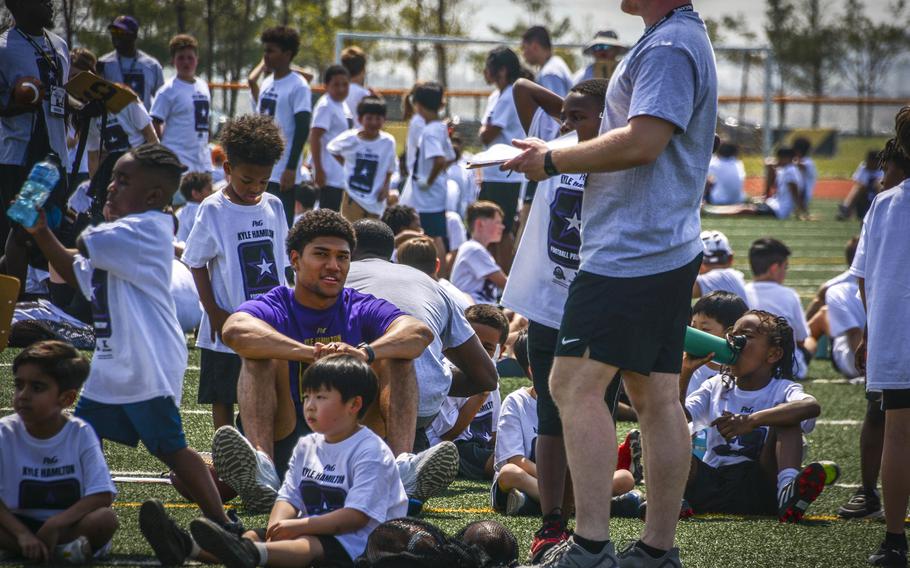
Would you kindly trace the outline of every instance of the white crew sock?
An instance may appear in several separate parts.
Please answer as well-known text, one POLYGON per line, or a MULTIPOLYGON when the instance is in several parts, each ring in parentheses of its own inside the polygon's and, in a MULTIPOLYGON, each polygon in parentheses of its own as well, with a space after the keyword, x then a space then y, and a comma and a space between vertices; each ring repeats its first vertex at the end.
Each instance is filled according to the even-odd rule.
POLYGON ((795 468, 786 468, 778 472, 777 481, 777 491, 779 495, 784 487, 799 475, 799 470, 795 468))
POLYGON ((253 543, 256 548, 259 555, 259 559, 258 566, 266 566, 268 558, 268 551, 266 543, 260 542, 255 542, 253 543))

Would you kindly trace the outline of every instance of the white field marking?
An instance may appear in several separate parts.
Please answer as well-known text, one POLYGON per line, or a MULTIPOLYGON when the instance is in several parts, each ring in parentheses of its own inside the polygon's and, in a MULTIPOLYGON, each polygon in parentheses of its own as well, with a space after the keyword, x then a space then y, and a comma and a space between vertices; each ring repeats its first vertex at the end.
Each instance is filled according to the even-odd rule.
MULTIPOLYGON (((199 409, 187 409, 185 410, 180 410, 180 413, 184 415, 211 415, 211 410, 199 409)), ((11 407, 0 407, 0 413, 11 413, 15 410, 11 407)), ((67 414, 72 414, 72 410, 66 410, 67 414)))
POLYGON ((829 420, 825 419, 816 420, 816 425, 846 426, 852 426, 861 425, 863 421, 862 420, 842 419, 833 419, 829 420))
POLYGON ((116 483, 137 483, 160 484, 165 484, 170 485, 172 484, 169 478, 151 477, 116 476, 115 474, 111 479, 116 483))

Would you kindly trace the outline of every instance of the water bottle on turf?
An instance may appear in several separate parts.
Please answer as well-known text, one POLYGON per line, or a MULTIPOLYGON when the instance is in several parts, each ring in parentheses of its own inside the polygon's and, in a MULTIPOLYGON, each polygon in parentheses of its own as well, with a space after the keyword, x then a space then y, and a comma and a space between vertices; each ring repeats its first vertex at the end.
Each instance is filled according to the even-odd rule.
POLYGON ((26 227, 31 227, 36 223, 39 213, 37 208, 42 207, 60 179, 58 164, 54 157, 50 156, 43 161, 35 164, 14 202, 7 211, 7 216, 12 220, 26 227))
POLYGON ((745 336, 733 336, 728 339, 716 336, 688 326, 686 332, 684 343, 685 352, 695 357, 703 357, 713 352, 715 355, 712 361, 722 364, 734 364, 740 352, 745 346, 746 340, 745 336))

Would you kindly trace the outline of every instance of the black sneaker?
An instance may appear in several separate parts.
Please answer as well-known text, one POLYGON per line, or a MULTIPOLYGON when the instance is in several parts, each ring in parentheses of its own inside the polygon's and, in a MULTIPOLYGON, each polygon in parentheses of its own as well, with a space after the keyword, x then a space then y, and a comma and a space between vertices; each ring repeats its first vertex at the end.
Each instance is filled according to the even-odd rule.
POLYGON ((259 553, 252 541, 248 539, 239 537, 213 521, 203 518, 193 520, 190 524, 190 530, 194 538, 201 548, 215 556, 229 568, 256 568, 260 559, 259 553))
POLYGON ((880 498, 875 490, 868 492, 861 487, 844 505, 840 506, 837 512, 839 517, 846 519, 879 518, 883 516, 880 498))
POLYGON ((156 557, 162 566, 182 566, 190 555, 193 542, 191 537, 187 531, 180 528, 167 513, 161 501, 154 499, 149 499, 142 504, 139 513, 139 525, 141 532, 152 548, 156 557))
POLYGON ((868 559, 870 565, 891 568, 905 568, 908 566, 907 551, 908 550, 890 547, 883 542, 879 547, 868 559))

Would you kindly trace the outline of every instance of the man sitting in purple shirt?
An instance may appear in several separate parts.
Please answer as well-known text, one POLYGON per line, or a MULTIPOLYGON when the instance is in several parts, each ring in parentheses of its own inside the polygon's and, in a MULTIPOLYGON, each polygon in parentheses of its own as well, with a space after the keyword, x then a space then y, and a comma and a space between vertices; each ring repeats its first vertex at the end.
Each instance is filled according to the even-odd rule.
MULTIPOLYGON (((418 398, 413 362, 434 338, 430 328, 386 301, 344 287, 356 241, 352 225, 339 214, 328 209, 308 212, 289 232, 287 248, 296 283, 293 289, 281 286, 241 305, 225 322, 221 339, 243 359, 238 386, 238 399, 245 438, 229 425, 218 429, 213 440, 213 462, 218 475, 239 493, 248 511, 269 511, 279 488, 278 468, 283 472, 299 437, 307 432, 301 409, 300 377, 308 364, 321 357, 343 351, 373 364, 380 378, 379 403, 367 413, 364 423, 386 439, 395 456, 413 448, 418 398)), ((269 267, 260 267, 255 258, 250 258, 244 276, 250 278, 269 267)))

